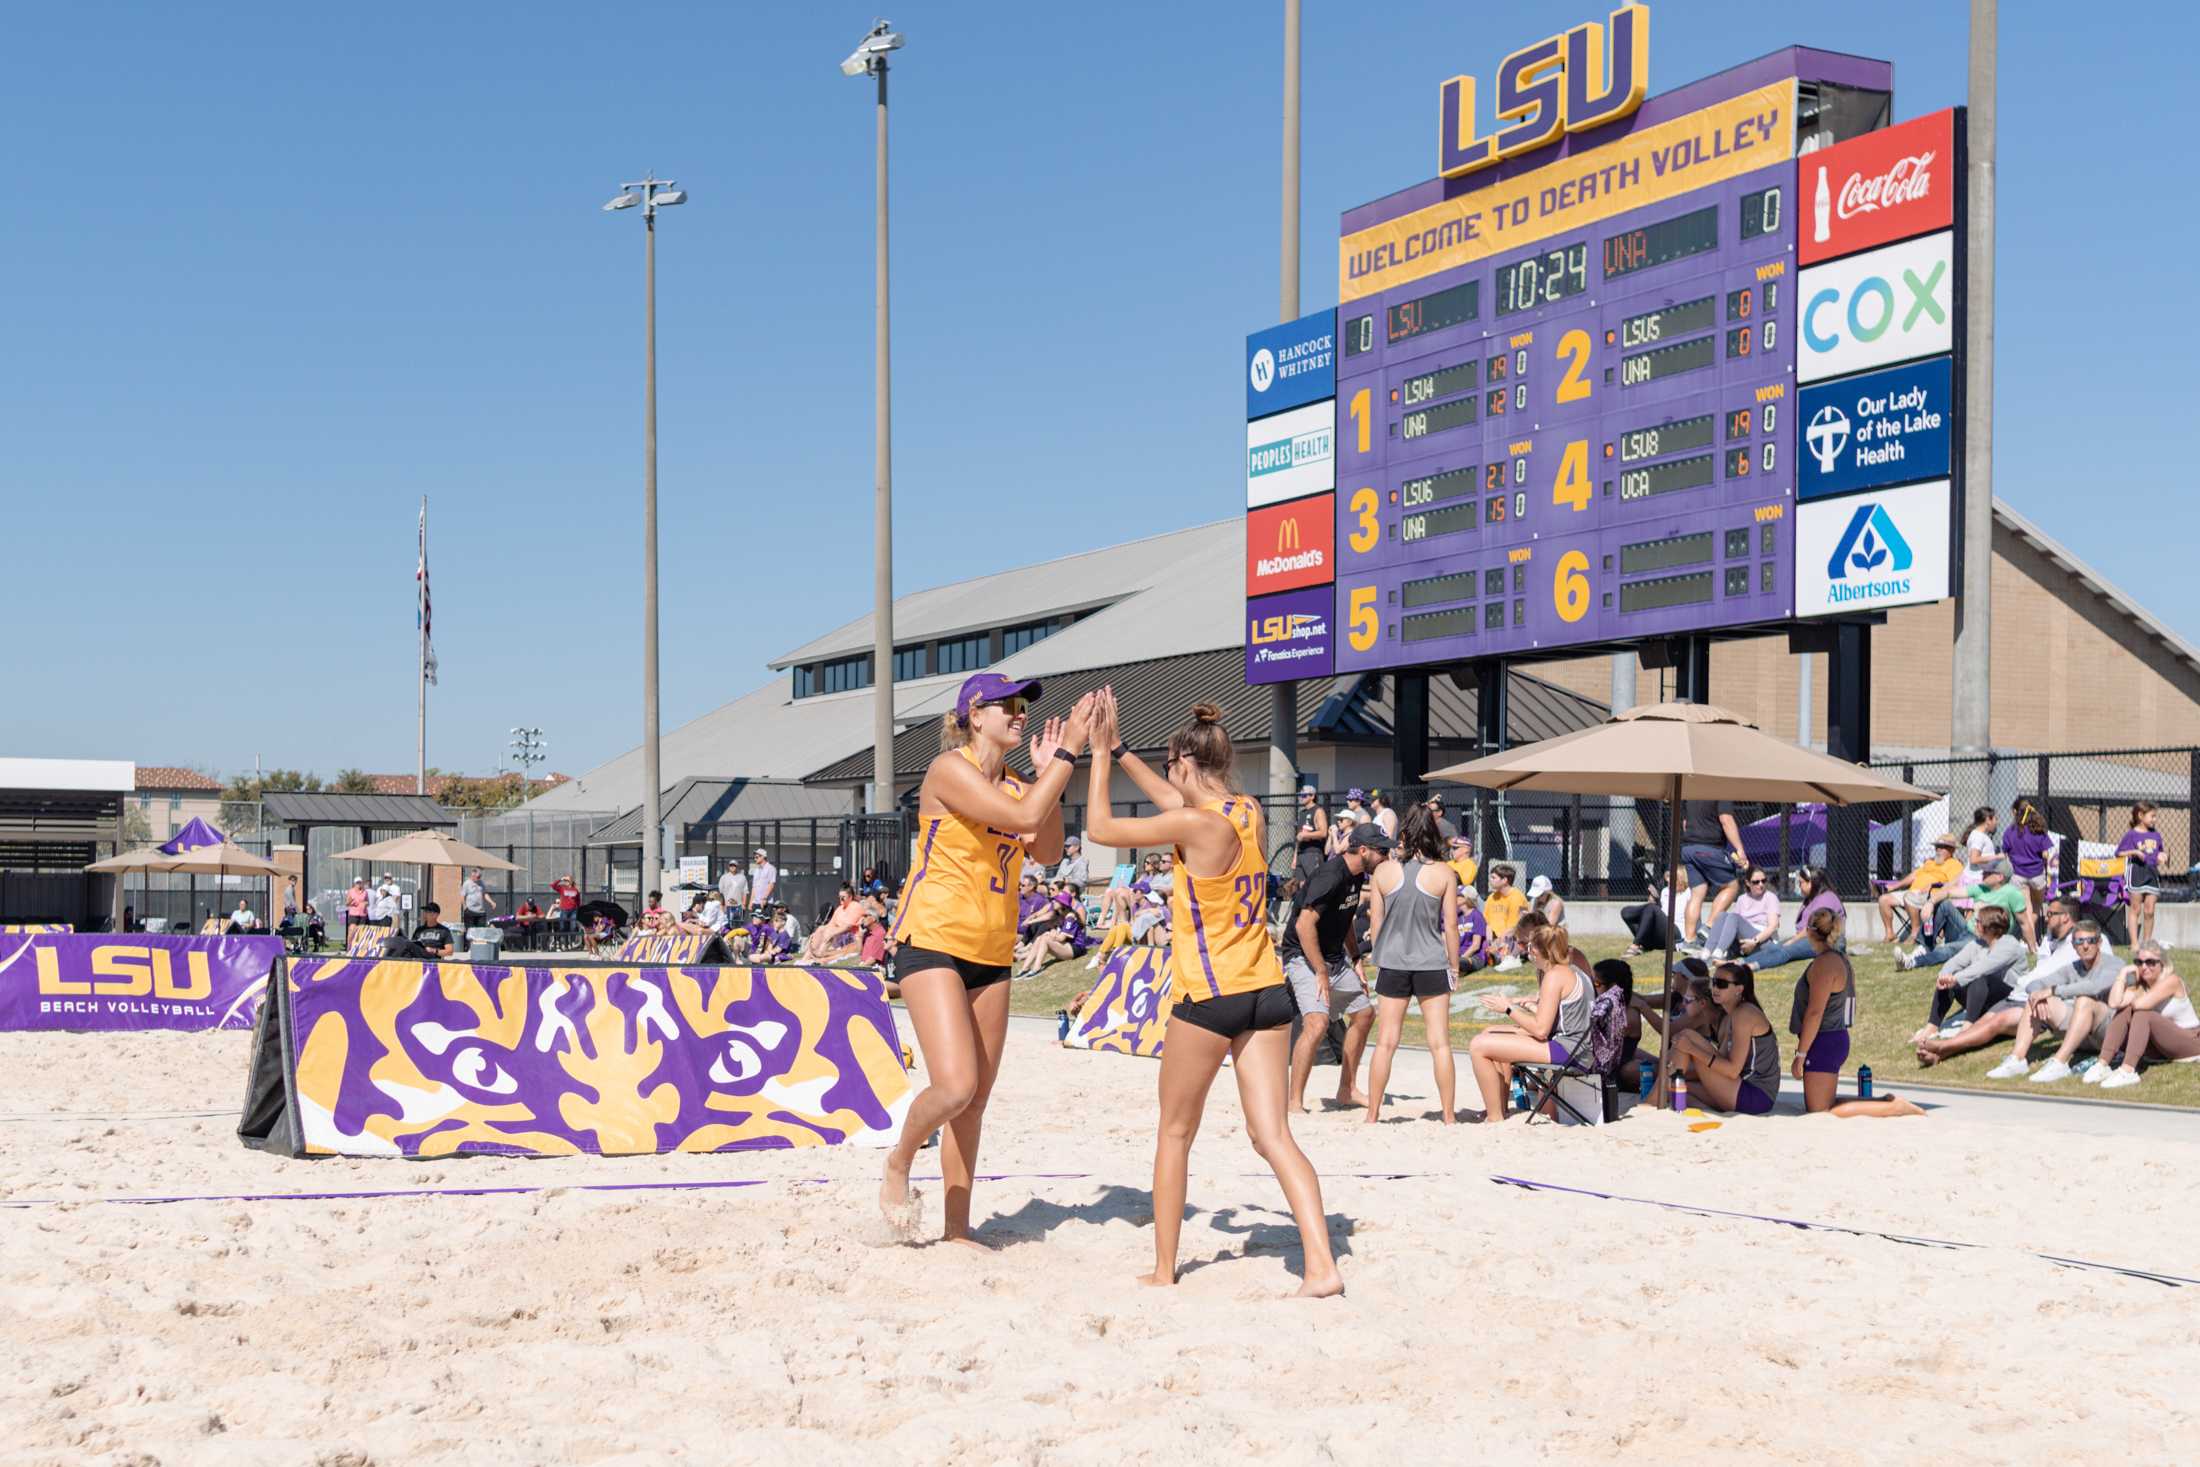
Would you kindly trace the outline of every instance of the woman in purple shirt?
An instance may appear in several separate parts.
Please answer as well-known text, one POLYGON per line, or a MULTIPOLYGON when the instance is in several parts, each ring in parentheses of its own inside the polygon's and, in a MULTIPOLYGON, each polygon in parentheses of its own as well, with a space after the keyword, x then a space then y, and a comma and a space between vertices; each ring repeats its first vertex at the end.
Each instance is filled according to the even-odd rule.
POLYGON ((2131 825, 2116 848, 2116 854, 2126 857, 2124 897, 2129 906, 2129 935, 2135 945, 2148 942, 2153 936, 2155 907, 2159 896, 2159 871, 2166 849, 2165 839, 2156 828, 2156 805, 2142 800, 2131 808, 2131 825))
MULTIPOLYGON (((1807 869, 1804 873, 1803 891, 1806 900, 1797 917, 1794 937, 1784 942, 1773 941, 1743 959, 1750 967, 1760 971, 1810 959, 1816 952, 1807 935, 1812 915, 1821 910, 1829 911, 1845 924, 1845 908, 1836 892, 1825 867, 1807 869)), ((1836 950, 1845 952, 1845 939, 1836 934, 1833 945, 1836 950)))
POLYGON ((2031 801, 2019 798, 2012 806, 2012 822, 2004 843, 2004 856, 2009 862, 2017 882, 2025 891, 2028 904, 2021 918, 2023 942, 2028 950, 2037 953, 2036 926, 2053 879, 2047 868, 2047 857, 2053 846, 2042 812, 2031 801))

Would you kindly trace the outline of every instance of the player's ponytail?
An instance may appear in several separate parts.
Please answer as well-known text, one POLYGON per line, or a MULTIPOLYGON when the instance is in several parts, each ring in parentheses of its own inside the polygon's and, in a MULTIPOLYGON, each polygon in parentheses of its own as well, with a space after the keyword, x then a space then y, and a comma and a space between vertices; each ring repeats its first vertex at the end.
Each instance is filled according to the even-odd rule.
POLYGON ((969 743, 971 730, 967 722, 959 719, 952 712, 943 717, 940 729, 940 752, 945 753, 961 749, 969 743))
POLYGON ((1204 773, 1226 787, 1234 790, 1234 747, 1223 723, 1221 710, 1215 704, 1201 702, 1191 706, 1189 721, 1172 734, 1167 746, 1167 756, 1170 762, 1186 757, 1204 773))

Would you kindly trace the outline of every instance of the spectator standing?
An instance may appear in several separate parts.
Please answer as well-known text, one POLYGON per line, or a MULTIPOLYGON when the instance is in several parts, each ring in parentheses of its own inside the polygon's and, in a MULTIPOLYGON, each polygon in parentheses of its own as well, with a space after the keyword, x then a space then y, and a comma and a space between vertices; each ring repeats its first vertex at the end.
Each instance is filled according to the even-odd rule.
POLYGON ((1683 919, 1683 940, 1679 950, 1701 957, 1704 951, 1702 920, 1707 894, 1711 899, 1711 920, 1715 922, 1738 893, 1739 878, 1748 861, 1730 801, 1683 801, 1681 856, 1691 882, 1688 902, 1683 919))
POLYGON ((2027 904, 2020 917, 2027 949, 2035 946, 2035 919, 2045 901, 2052 878, 2046 866, 2053 846, 2042 811, 2030 801, 2019 799, 2012 807, 2012 823, 2004 842, 2004 856, 2026 898, 2027 904))
POLYGON ((2134 948, 2134 963, 2124 969, 2112 985, 2106 1002, 2111 1016, 2101 1047, 2101 1061, 2083 1077, 2086 1083, 2098 1083, 2103 1090, 2126 1088, 2140 1083, 2139 1065, 2149 1058, 2178 1061, 2200 1057, 2200 1019, 2183 978, 2175 972, 2160 944, 2150 941, 2134 948))
POLYGON ((468 929, 487 925, 490 915, 496 904, 486 890, 482 880, 482 871, 477 868, 467 873, 461 892, 462 925, 468 929))
POLYGON ((1349 815, 1355 823, 1363 822, 1372 818, 1366 803, 1367 793, 1356 786, 1347 790, 1346 797, 1346 810, 1340 814, 1349 815))
POLYGON ((1300 788, 1298 799, 1298 822, 1295 834, 1294 875, 1301 881, 1310 878, 1327 857, 1331 825, 1328 815, 1319 803, 1316 789, 1310 786, 1300 788))
POLYGON ((1432 809, 1421 805, 1405 814, 1399 848, 1376 868, 1367 885, 1372 955, 1376 970, 1378 1031, 1370 1070, 1366 1122, 1377 1123, 1409 1001, 1420 1004, 1444 1125, 1454 1124, 1455 1068, 1449 1044, 1449 1004, 1459 960, 1459 888, 1456 873, 1442 862, 1443 844, 1432 809))
POLYGON ((1972 823, 1964 839, 1966 867, 1965 879, 1967 883, 1975 883, 1981 878, 1985 869, 2001 855, 1998 837, 1998 814, 1991 806, 1981 806, 1974 810, 1972 823))
POLYGON ((2141 801, 2131 808, 2130 826, 2115 850, 2126 859, 2124 894, 2129 908, 2129 937, 2135 945, 2152 940, 2156 905, 2160 894, 2160 871, 2167 844, 2157 828, 2157 807, 2151 802, 2141 801))
POLYGON ((779 873, 765 849, 757 848, 753 854, 750 882, 749 903, 754 906, 761 907, 773 902, 776 894, 779 873))
POLYGON ((1371 790, 1368 795, 1373 820, 1382 827, 1385 835, 1396 841, 1399 819, 1397 812, 1388 802, 1380 790, 1371 790))
POLYGON ((1435 821, 1440 841, 1448 848, 1450 842, 1460 834, 1457 827, 1446 817, 1444 797, 1439 793, 1430 795, 1425 803, 1435 821))
POLYGON ((728 863, 718 879, 718 888, 722 902, 730 914, 740 914, 748 904, 750 885, 749 877, 739 861, 735 860, 728 863))
POLYGON ((1388 853, 1392 843, 1372 821, 1356 826, 1345 853, 1329 858, 1299 892, 1287 920, 1280 947, 1284 973, 1293 990, 1301 1020, 1292 1044, 1288 1106, 1299 1113, 1307 1110, 1304 1097, 1313 1062, 1332 1010, 1340 1007, 1348 1023, 1337 1100, 1346 1105, 1365 1103, 1355 1088, 1358 1060, 1373 1022, 1372 1007, 1353 962, 1358 954, 1353 928, 1366 878, 1388 853))
POLYGON ((569 933, 577 928, 577 910, 580 904, 580 891, 570 874, 562 876, 552 883, 551 889, 555 897, 557 930, 569 933))
POLYGON ((1766 872, 1760 867, 1751 866, 1745 874, 1743 892, 1713 926, 1708 942, 1708 956, 1714 959, 1745 959, 1777 940, 1781 919, 1781 906, 1777 892, 1772 889, 1766 872))
POLYGON ((364 877, 354 877, 345 894, 345 926, 347 941, 352 928, 369 920, 370 896, 364 877))
POLYGON ((281 905, 281 923, 287 927, 298 914, 297 883, 295 878, 286 877, 283 886, 281 905))

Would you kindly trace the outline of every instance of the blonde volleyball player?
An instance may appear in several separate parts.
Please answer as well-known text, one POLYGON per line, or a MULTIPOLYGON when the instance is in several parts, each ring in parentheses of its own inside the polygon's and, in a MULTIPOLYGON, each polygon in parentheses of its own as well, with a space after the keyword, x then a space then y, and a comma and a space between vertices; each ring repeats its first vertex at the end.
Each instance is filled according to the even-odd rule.
POLYGON ((1089 732, 1094 697, 1081 700, 1067 720, 1050 719, 1030 744, 1036 779, 1028 783, 1007 769, 1007 760, 1025 735, 1027 705, 1042 691, 1039 683, 983 672, 966 680, 942 729, 942 751, 932 762, 921 785, 917 837, 893 929, 895 977, 922 1050, 929 1084, 912 1099, 900 1136, 886 1160, 879 1200, 890 1224, 900 1231, 912 1223, 908 1177, 916 1153, 935 1129, 946 1127, 941 1157, 945 1198, 944 1239, 982 1247, 969 1237, 971 1194, 984 1110, 999 1068, 1009 1009, 1009 979, 1016 938, 1019 876, 1027 852, 1043 863, 1060 859, 1063 833, 1059 802, 1089 732))
POLYGON ((1226 1054, 1232 1057, 1249 1139, 1279 1179, 1302 1237, 1302 1298, 1340 1294, 1344 1288, 1332 1254, 1317 1175, 1291 1135, 1285 1110, 1290 1028, 1297 1009, 1267 927, 1267 870, 1261 810, 1233 787, 1233 747, 1216 708, 1201 703, 1170 740, 1161 776, 1118 744, 1115 695, 1104 688, 1095 713, 1087 814, 1087 840, 1119 849, 1168 844, 1175 849, 1177 876, 1172 893, 1172 1009, 1163 1045, 1159 1082, 1160 1112, 1153 1180, 1155 1267, 1141 1282, 1173 1286, 1187 1189, 1188 1156, 1212 1082, 1226 1054), (1159 812, 1147 818, 1116 817, 1110 803, 1111 764, 1117 760, 1159 812))

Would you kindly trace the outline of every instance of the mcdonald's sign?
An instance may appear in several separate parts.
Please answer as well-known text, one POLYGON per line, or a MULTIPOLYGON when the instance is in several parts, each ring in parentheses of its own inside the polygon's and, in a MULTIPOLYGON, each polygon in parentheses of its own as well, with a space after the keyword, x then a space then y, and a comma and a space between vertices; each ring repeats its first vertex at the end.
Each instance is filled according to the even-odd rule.
POLYGON ((1247 519, 1246 590, 1249 597, 1331 583, 1334 578, 1334 493, 1326 493, 1250 511, 1247 519))

